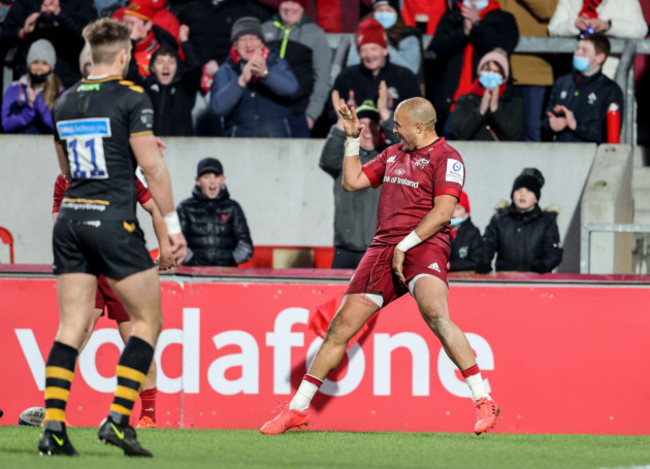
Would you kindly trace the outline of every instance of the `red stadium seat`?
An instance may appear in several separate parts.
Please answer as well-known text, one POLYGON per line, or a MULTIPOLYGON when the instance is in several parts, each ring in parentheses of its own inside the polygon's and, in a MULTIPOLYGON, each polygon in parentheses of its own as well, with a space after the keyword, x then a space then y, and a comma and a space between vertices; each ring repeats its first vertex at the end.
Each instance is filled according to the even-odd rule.
POLYGON ((0 227, 0 239, 3 244, 9 244, 9 249, 10 263, 14 265, 14 242, 13 237, 10 231, 4 227, 0 227))
POLYGON ((240 268, 306 268, 329 269, 331 266, 334 253, 334 247, 308 246, 289 246, 267 245, 255 245, 253 258, 245 263, 239 265, 240 268))

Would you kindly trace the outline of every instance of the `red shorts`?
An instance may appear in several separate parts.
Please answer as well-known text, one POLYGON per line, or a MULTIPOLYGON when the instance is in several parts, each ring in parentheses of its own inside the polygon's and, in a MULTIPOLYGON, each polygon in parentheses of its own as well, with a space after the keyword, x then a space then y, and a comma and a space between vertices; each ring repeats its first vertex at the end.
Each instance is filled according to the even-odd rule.
POLYGON ((403 270, 406 284, 401 282, 392 271, 392 259, 395 245, 380 245, 370 246, 356 269, 345 294, 373 293, 382 295, 385 306, 408 292, 408 282, 419 274, 428 274, 438 277, 447 284, 448 263, 450 248, 435 244, 425 242, 409 250, 406 254, 403 266, 403 270))
POLYGON ((102 274, 98 278, 98 286, 96 296, 96 301, 95 308, 103 310, 106 308, 108 314, 108 318, 119 322, 128 321, 131 319, 129 313, 108 284, 106 279, 102 274))

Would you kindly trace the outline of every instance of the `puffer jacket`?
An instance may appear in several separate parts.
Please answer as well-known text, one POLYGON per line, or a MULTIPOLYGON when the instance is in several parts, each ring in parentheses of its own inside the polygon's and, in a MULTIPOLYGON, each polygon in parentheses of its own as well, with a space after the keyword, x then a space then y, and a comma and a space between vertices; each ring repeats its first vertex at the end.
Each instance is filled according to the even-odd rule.
POLYGON ((481 262, 476 272, 485 273, 490 272, 493 255, 497 253, 496 266, 496 271, 512 271, 546 273, 551 271, 560 264, 562 260, 563 250, 560 246, 560 239, 558 226, 556 221, 557 213, 552 211, 542 211, 538 204, 531 212, 519 213, 515 207, 512 203, 507 207, 499 209, 492 218, 483 235, 483 244, 481 252, 481 262))
POLYGON ((240 263, 248 261, 253 255, 253 247, 247 222, 241 206, 235 201, 230 199, 227 188, 223 186, 218 196, 214 199, 210 199, 203 194, 198 186, 194 186, 191 197, 181 202, 177 208, 182 230, 188 242, 188 257, 184 264, 190 266, 236 266, 240 263))

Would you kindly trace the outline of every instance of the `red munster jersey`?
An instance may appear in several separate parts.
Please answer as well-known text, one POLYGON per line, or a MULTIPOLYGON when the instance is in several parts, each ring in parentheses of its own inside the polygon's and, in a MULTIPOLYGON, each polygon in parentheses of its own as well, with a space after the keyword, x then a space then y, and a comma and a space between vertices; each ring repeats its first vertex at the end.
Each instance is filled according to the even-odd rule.
MULTIPOLYGON (((379 201, 377 216, 377 231, 371 245, 382 244, 394 245, 400 242, 408 233, 412 231, 433 207, 435 196, 450 195, 460 199, 465 177, 464 164, 460 154, 446 142, 444 138, 440 138, 429 146, 410 152, 404 150, 403 143, 388 147, 374 159, 363 166, 363 170, 369 179, 374 189, 383 184, 379 201)), ((450 246, 450 229, 449 224, 424 242, 450 246)))
MULTIPOLYGON (((57 177, 54 189, 52 213, 58 213, 62 202, 64 198, 66 190, 69 184, 69 182, 61 172, 57 177)), ((147 202, 152 198, 148 190, 143 184, 138 176, 136 180, 137 197, 138 201, 141 205, 147 202)))

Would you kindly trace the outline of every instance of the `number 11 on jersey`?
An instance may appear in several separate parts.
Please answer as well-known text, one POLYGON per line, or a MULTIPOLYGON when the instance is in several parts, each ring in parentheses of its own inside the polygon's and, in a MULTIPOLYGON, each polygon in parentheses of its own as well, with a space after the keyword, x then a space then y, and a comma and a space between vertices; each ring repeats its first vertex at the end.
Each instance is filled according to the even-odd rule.
POLYGON ((73 179, 104 179, 109 178, 104 155, 103 137, 111 137, 110 120, 106 118, 91 118, 89 119, 82 119, 62 121, 57 123, 57 130, 61 139, 66 141, 67 155, 71 173, 73 179))

